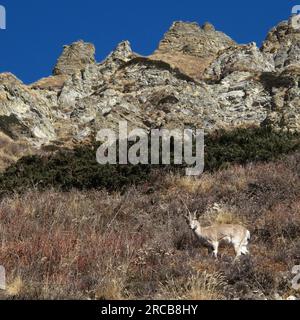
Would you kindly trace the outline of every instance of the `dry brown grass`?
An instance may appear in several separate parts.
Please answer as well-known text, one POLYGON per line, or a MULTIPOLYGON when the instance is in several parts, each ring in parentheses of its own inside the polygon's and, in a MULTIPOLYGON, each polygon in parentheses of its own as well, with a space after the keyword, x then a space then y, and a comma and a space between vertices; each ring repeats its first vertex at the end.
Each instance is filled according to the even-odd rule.
POLYGON ((171 279, 166 282, 166 284, 160 286, 159 293, 158 297, 162 297, 163 299, 178 300, 220 300, 225 299, 224 291, 227 285, 225 278, 222 274, 215 272, 210 274, 205 271, 203 272, 199 272, 188 277, 184 277, 179 279, 171 279))
POLYGON ((7 168, 12 164, 14 163, 23 156, 26 155, 30 154, 31 149, 29 145, 24 141, 22 142, 23 141, 18 142, 13 140, 2 132, 0 132, 0 172, 7 168))
POLYGON ((21 299, 25 298, 40 299, 72 298, 85 299, 138 299, 143 298, 214 299, 249 298, 250 293, 258 291, 272 298, 277 291, 284 296, 292 293, 289 283, 290 271, 293 265, 300 264, 300 166, 300 155, 296 154, 274 163, 250 165, 245 167, 237 166, 211 174, 205 174, 197 179, 190 180, 185 177, 173 176, 162 178, 153 186, 154 192, 148 192, 150 185, 130 188, 124 193, 100 191, 83 192, 75 191, 64 193, 51 190, 44 192, 32 190, 21 196, 17 195, 3 198, 0 203, 0 260, 7 273, 8 289, 3 298, 21 299), (222 223, 239 222, 247 226, 252 234, 250 249, 251 255, 234 264, 234 254, 230 247, 220 247, 220 260, 215 261, 205 247, 201 246, 188 228, 183 218, 184 208, 180 198, 184 200, 190 210, 198 210, 201 220, 208 224, 214 222, 222 223), (214 203, 220 203, 223 209, 217 213, 207 213, 214 203))
POLYGON ((20 277, 16 277, 7 287, 6 289, 6 293, 7 295, 12 297, 16 297, 20 295, 24 287, 24 285, 22 279, 20 277))
POLYGON ((207 192, 208 192, 213 188, 214 182, 213 176, 210 174, 206 174, 200 179, 195 177, 183 176, 176 175, 172 174, 170 174, 166 179, 165 183, 166 187, 168 185, 170 189, 174 188, 176 190, 181 189, 186 192, 191 193, 195 193, 200 191, 207 192))
POLYGON ((203 74, 205 70, 210 64, 213 60, 213 56, 208 58, 201 58, 190 55, 184 54, 179 52, 165 53, 161 53, 157 52, 149 57, 149 58, 153 60, 159 61, 163 61, 169 64, 174 68, 178 68, 180 71, 196 80, 200 80, 203 78, 203 74))

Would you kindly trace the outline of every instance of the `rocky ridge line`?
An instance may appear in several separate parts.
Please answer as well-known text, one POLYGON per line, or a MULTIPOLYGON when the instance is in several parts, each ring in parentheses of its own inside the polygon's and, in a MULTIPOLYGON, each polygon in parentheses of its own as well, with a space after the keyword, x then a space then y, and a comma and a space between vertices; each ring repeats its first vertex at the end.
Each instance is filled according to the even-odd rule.
POLYGON ((53 75, 27 86, 10 73, 0 73, 0 131, 14 141, 27 143, 36 148, 44 146, 68 146, 93 140, 97 131, 105 127, 117 128, 119 120, 128 120, 129 127, 156 128, 179 128, 187 126, 202 127, 208 132, 220 128, 230 129, 242 126, 271 126, 279 130, 300 131, 300 32, 292 27, 291 19, 271 29, 261 49, 254 43, 241 46, 206 22, 202 27, 195 23, 175 22, 160 43, 157 50, 150 57, 143 57, 133 52, 128 41, 122 42, 101 64, 95 61, 95 48, 92 44, 79 41, 65 47, 54 68, 53 75))

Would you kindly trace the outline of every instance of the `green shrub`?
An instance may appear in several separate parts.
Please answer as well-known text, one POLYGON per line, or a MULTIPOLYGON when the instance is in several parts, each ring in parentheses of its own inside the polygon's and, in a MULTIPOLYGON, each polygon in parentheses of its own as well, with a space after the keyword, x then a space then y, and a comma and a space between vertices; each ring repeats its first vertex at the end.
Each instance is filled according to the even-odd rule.
POLYGON ((20 192, 32 187, 40 189, 44 189, 52 187, 65 191, 75 188, 80 190, 87 189, 107 188, 109 190, 120 189, 124 186, 130 184, 136 184, 149 177, 149 166, 139 165, 134 166, 130 165, 99 165, 96 160, 96 151, 95 146, 86 146, 77 148, 72 151, 60 151, 50 156, 44 157, 36 155, 25 157, 21 159, 14 165, 5 171, 0 177, 1 193, 12 192, 20 192))
MULTIPOLYGON (((184 165, 177 166, 171 165, 160 166, 142 165, 99 165, 96 160, 96 145, 79 147, 71 151, 60 151, 49 156, 28 156, 21 159, 0 175, 0 194, 11 192, 21 192, 33 187, 44 189, 52 187, 65 191, 75 188, 79 190, 104 188, 111 190, 119 190, 128 185, 141 183, 170 171, 179 171, 184 174, 184 165)), ((253 128, 249 129, 238 129, 228 132, 221 130, 205 137, 205 171, 214 171, 224 168, 233 163, 244 164, 249 162, 266 161, 274 160, 280 156, 300 149, 300 134, 284 132, 276 132, 266 128, 253 128)))
POLYGON ((300 149, 300 133, 280 132, 276 132, 269 128, 249 128, 247 129, 238 129, 226 132, 222 130, 218 131, 211 135, 206 137, 205 142, 205 170, 213 171, 227 167, 230 163, 244 164, 249 162, 266 161, 270 161, 274 160, 280 156, 300 149))

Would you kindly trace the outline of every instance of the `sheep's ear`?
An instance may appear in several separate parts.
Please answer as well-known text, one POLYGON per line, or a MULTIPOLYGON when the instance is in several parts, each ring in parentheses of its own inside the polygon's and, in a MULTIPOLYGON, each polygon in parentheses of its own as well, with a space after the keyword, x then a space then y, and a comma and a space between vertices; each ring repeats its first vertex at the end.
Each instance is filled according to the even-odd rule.
POLYGON ((194 210, 193 217, 195 219, 197 219, 197 212, 198 214, 197 209, 195 212, 194 210))

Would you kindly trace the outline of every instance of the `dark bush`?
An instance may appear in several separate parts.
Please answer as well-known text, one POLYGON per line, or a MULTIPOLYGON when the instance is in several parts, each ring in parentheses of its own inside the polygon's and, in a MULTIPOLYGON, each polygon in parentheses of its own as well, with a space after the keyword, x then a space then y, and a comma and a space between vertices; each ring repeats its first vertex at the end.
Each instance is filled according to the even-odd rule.
POLYGON ((281 155, 289 153, 300 149, 300 133, 280 132, 276 132, 269 128, 250 128, 248 129, 238 129, 228 132, 221 130, 211 135, 206 137, 205 144, 205 170, 214 171, 212 170, 227 168, 225 167, 232 163, 244 164, 249 162, 266 161, 270 161, 276 159, 281 155))
POLYGON ((7 169, 0 177, 1 193, 14 192, 21 192, 32 187, 36 187, 41 190, 53 187, 65 191, 75 188, 81 190, 88 189, 107 188, 108 190, 121 189, 124 185, 133 184, 146 180, 149 176, 150 170, 150 166, 138 165, 134 166, 130 165, 99 165, 96 160, 96 150, 94 146, 78 147, 72 151, 60 151, 50 156, 43 157, 36 155, 25 157, 21 159, 14 165, 7 169))
MULTIPOLYGON (((52 187, 65 191, 75 188, 79 190, 105 188, 109 190, 118 190, 127 185, 137 184, 150 179, 152 173, 157 176, 172 171, 183 172, 184 165, 177 166, 173 165, 156 166, 146 165, 99 165, 96 160, 96 146, 92 145, 78 147, 73 150, 64 150, 56 152, 49 156, 28 156, 21 159, 0 175, 0 194, 11 192, 21 192, 35 186, 41 190, 52 187)), ((205 140, 205 170, 212 171, 224 168, 233 163, 244 164, 250 162, 273 160, 281 155, 300 149, 300 134, 284 132, 275 132, 270 129, 260 128, 238 129, 228 132, 221 130, 207 136, 205 140)))

